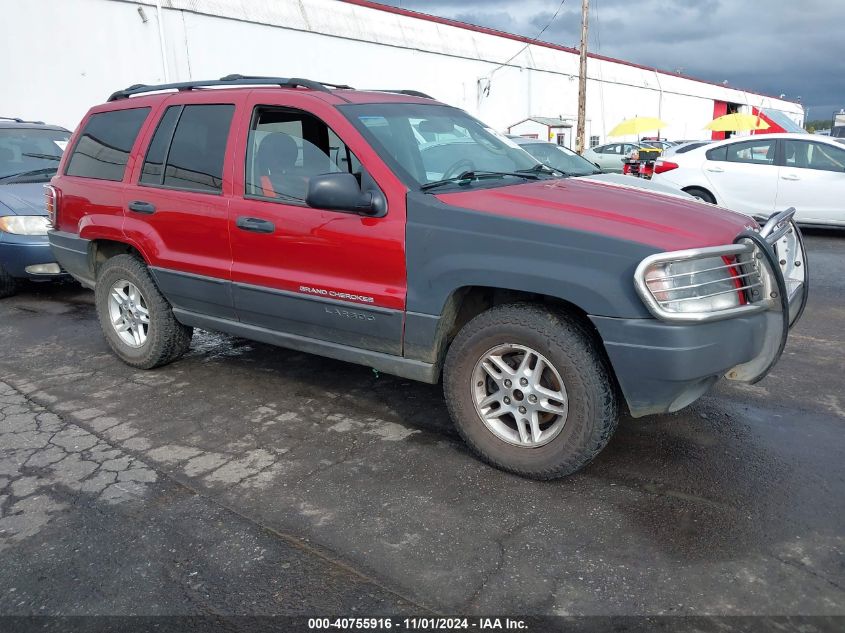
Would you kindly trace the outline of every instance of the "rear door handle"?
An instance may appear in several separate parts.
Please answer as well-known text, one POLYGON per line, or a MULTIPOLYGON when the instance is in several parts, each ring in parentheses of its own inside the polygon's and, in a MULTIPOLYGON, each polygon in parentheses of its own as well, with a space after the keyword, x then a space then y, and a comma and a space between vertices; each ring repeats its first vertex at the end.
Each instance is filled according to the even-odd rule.
POLYGON ((783 180, 794 181, 800 180, 800 176, 793 174, 782 175, 781 177, 783 180))
POLYGON ((715 173, 723 173, 724 169, 720 167, 706 167, 705 169, 708 171, 715 173))
POLYGON ((128 204, 128 209, 134 212, 144 214, 154 214, 156 209, 154 205, 148 202, 142 201, 133 201, 128 204))
POLYGON ((275 229, 274 223, 262 219, 242 216, 237 218, 236 222, 236 226, 242 230, 260 233, 273 233, 275 229))

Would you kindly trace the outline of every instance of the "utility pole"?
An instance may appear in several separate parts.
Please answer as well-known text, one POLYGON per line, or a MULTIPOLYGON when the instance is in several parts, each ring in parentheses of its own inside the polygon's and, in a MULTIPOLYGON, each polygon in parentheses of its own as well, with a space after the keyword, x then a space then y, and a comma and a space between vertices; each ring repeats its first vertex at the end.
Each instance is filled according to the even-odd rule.
POLYGON ((586 103, 587 61, 588 26, 589 0, 582 0, 582 16, 580 50, 579 79, 578 110, 576 134, 576 150, 578 154, 582 154, 586 147, 585 140, 585 111, 586 103))

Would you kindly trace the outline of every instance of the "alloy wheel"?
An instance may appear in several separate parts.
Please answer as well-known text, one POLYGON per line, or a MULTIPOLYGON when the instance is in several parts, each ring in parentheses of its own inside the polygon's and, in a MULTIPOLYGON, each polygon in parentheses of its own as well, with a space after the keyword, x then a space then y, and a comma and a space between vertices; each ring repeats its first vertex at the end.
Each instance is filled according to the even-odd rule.
POLYGON ((108 309, 111 324, 121 341, 133 348, 139 348, 146 342, 149 332, 150 320, 148 307, 145 299, 136 285, 126 280, 120 280, 113 284, 109 292, 108 309))
POLYGON ((473 373, 473 398, 476 410, 486 427, 498 438, 513 445, 528 448, 535 448, 547 444, 559 434, 566 422, 568 414, 568 398, 565 386, 559 373, 548 359, 537 351, 525 346, 509 343, 496 346, 485 353, 476 364, 473 373))

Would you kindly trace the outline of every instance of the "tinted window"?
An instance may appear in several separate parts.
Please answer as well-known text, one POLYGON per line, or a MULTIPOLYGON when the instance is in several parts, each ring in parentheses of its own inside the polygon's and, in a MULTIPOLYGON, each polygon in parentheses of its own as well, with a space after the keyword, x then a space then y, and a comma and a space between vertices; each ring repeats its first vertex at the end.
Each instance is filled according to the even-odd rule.
POLYGON ((162 184, 164 165, 179 115, 182 110, 182 106, 170 106, 166 111, 159 123, 148 150, 140 179, 141 183, 162 184))
POLYGON ((188 105, 175 107, 182 111, 177 115, 165 114, 151 143, 148 158, 149 164, 144 166, 142 182, 156 185, 161 177, 161 161, 166 161, 162 183, 164 187, 199 191, 218 192, 222 191, 222 176, 227 138, 234 110, 234 105, 188 105), (171 134, 169 127, 173 125, 172 117, 178 116, 166 156, 162 156, 161 148, 167 145, 167 139, 171 134))
POLYGON ((776 140, 755 140, 753 141, 746 141, 727 145, 726 160, 732 162, 752 164, 769 165, 774 164, 776 140))
POLYGON ((784 157, 786 166, 793 167, 845 173, 845 149, 822 143, 808 141, 786 140, 785 145, 784 157))
POLYGON ((66 171, 67 175, 86 177, 114 181, 122 181, 131 149, 150 108, 135 108, 93 114, 85 125, 75 146, 66 171))
POLYGON ((309 178, 315 175, 337 172, 353 173, 361 184, 362 176, 361 164, 339 137, 321 120, 303 111, 286 108, 261 107, 257 109, 253 125, 250 131, 247 153, 245 194, 265 198, 276 198, 294 202, 304 202, 309 178))
POLYGON ((708 160, 719 161, 726 161, 727 146, 722 146, 706 151, 706 157, 708 160))

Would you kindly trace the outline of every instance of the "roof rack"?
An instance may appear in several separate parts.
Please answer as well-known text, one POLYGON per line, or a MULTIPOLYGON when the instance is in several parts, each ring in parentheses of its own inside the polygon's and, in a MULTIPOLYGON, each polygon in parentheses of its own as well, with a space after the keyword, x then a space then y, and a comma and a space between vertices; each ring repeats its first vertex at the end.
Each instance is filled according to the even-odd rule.
POLYGON ((323 92, 329 92, 333 89, 352 89, 347 85, 328 83, 299 78, 287 78, 263 76, 246 76, 238 74, 231 74, 216 80, 204 80, 153 85, 135 84, 125 89, 117 91, 110 95, 107 101, 110 102, 131 97, 138 94, 168 90, 188 91, 199 88, 218 86, 276 85, 284 88, 295 88, 300 87, 323 92))
POLYGON ((420 91, 409 89, 375 89, 374 92, 384 92, 400 94, 412 96, 434 100, 434 97, 420 91))

